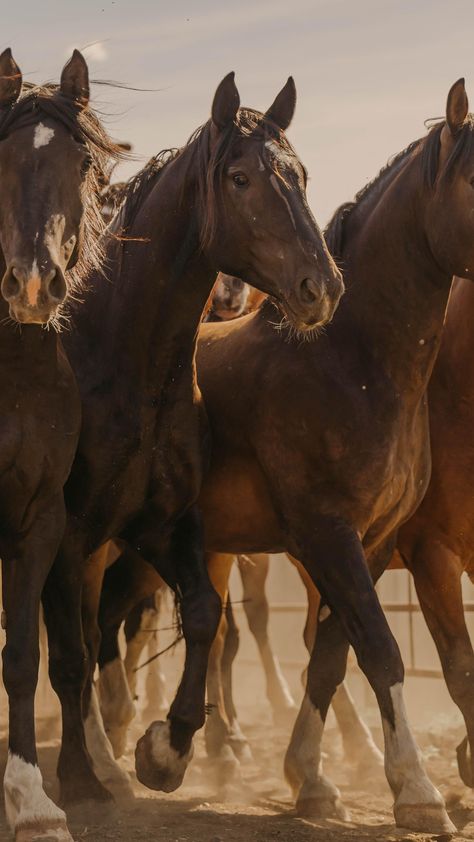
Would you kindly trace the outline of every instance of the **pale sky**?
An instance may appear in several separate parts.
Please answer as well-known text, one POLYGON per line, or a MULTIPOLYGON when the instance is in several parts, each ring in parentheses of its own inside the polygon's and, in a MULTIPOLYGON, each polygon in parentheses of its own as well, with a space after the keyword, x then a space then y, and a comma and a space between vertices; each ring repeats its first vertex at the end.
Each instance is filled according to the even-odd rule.
POLYGON ((334 209, 371 179, 388 158, 424 132, 424 119, 443 115, 448 88, 458 78, 464 75, 474 111, 474 0, 289 0, 134 0, 25 0, 4 5, 2 12, 2 48, 9 45, 26 78, 38 82, 59 79, 61 68, 74 46, 84 50, 92 78, 109 79, 136 87, 160 89, 154 93, 93 87, 93 103, 106 113, 108 130, 117 138, 132 141, 140 160, 122 166, 121 175, 129 176, 161 148, 182 145, 195 128, 207 119, 216 85, 227 72, 234 69, 242 103, 265 111, 290 74, 295 78, 298 94, 297 112, 288 134, 310 174, 309 199, 318 221, 324 225, 334 209))

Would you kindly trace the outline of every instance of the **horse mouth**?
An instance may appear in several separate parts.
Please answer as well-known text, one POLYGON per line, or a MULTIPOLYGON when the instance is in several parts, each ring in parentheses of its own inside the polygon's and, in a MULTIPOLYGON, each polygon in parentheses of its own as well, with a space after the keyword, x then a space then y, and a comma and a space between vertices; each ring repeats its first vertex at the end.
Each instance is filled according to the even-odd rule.
POLYGON ((14 307, 10 303, 9 312, 11 319, 20 324, 27 324, 46 325, 54 317, 57 308, 45 310, 37 310, 33 308, 14 307))

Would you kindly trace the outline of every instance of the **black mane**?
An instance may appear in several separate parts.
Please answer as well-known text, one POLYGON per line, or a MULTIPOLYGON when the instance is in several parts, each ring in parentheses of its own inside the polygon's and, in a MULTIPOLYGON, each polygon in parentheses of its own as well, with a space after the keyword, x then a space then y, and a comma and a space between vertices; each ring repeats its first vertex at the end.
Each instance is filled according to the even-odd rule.
POLYGON ((329 250, 336 261, 341 260, 344 244, 345 223, 354 210, 360 206, 364 200, 383 188, 385 181, 397 174, 399 168, 413 153, 422 152, 422 170, 424 182, 429 189, 434 189, 438 180, 449 178, 454 172, 474 151, 474 115, 469 114, 462 128, 457 134, 453 148, 444 165, 442 172, 438 173, 438 168, 441 132, 445 124, 444 119, 432 125, 427 136, 412 142, 403 150, 391 158, 375 177, 357 193, 354 200, 342 204, 334 213, 324 232, 325 237, 329 250))

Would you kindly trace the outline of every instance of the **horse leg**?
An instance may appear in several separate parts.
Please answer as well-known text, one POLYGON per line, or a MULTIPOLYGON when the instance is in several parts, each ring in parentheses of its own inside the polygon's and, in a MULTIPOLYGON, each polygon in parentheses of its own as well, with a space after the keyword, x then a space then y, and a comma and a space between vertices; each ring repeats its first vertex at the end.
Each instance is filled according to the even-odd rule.
POLYGON ((288 685, 284 677, 277 657, 273 652, 268 634, 269 618, 269 605, 266 595, 265 586, 269 570, 269 554, 257 554, 252 556, 250 562, 239 556, 238 562, 243 588, 243 604, 249 627, 256 641, 266 678, 266 689, 267 697, 272 707, 274 720, 282 724, 287 723, 289 718, 293 721, 296 707, 288 685))
MULTIPOLYGON (((152 596, 142 601, 126 620, 124 629, 127 646, 124 662, 125 669, 132 696, 136 700, 137 669, 141 653, 146 647, 150 658, 159 651, 159 636, 157 628, 161 615, 165 586, 163 582, 152 596), (133 616, 137 608, 140 613, 133 616)), ((160 658, 155 658, 146 668, 146 673, 144 693, 144 703, 140 714, 142 721, 150 721, 157 718, 162 718, 170 707, 166 695, 166 678, 162 671, 160 658)))
MULTIPOLYGON (((345 756, 354 767, 354 775, 356 779, 374 774, 378 775, 384 768, 384 757, 376 745, 369 729, 359 714, 346 683, 342 681, 336 688, 331 704, 341 733, 345 756)), ((303 566, 297 559, 289 556, 290 561, 294 564, 298 571, 307 593, 308 605, 307 617, 304 632, 304 639, 306 647, 311 655, 315 642, 320 604, 320 595, 311 578, 303 566)))
POLYGON ((119 558, 105 572, 100 600, 99 617, 101 640, 98 656, 99 670, 99 691, 101 711, 106 734, 112 746, 115 758, 119 758, 125 751, 129 726, 136 713, 135 703, 136 675, 134 671, 143 648, 149 640, 149 634, 140 634, 139 625, 144 616, 141 606, 143 599, 150 599, 160 582, 157 572, 129 547, 125 547, 119 558), (128 621, 127 655, 124 663, 120 655, 118 637, 120 628, 125 617, 128 621))
POLYGON ((6 553, 2 561, 3 604, 4 608, 3 624, 6 628, 6 642, 3 652, 3 676, 9 704, 9 726, 8 757, 4 778, 5 809, 8 822, 17 842, 47 839, 73 842, 67 827, 65 813, 48 798, 43 788, 42 776, 37 764, 34 713, 34 699, 38 676, 39 656, 39 614, 41 593, 60 541, 65 519, 64 505, 62 497, 38 517, 12 558, 6 553))
POLYGON ((394 815, 398 826, 429 832, 451 832, 455 830, 446 812, 443 798, 428 778, 408 724, 403 699, 403 665, 398 648, 379 603, 369 572, 360 540, 352 528, 339 519, 319 518, 310 539, 296 547, 295 555, 301 560, 320 592, 323 602, 319 611, 317 636, 309 664, 307 690, 296 722, 286 760, 286 771, 295 789, 299 789, 298 808, 303 812, 323 816, 344 814, 338 790, 321 773, 321 740, 328 708, 336 688, 343 681, 349 643, 353 646, 360 666, 374 690, 380 709, 385 742, 385 766, 387 778, 395 798, 394 815))
MULTIPOLYGON (((206 720, 205 731, 206 750, 220 788, 240 782, 240 765, 231 745, 232 731, 225 706, 222 673, 222 662, 227 632, 226 611, 221 614, 219 626, 210 650, 207 673, 207 698, 209 713, 206 720)), ((228 581, 234 559, 233 555, 211 553, 206 558, 207 568, 211 581, 223 604, 228 602, 228 581)))
POLYGON ((178 596, 181 613, 182 629, 186 647, 184 670, 176 696, 171 706, 166 722, 153 722, 139 741, 136 750, 136 773, 140 781, 151 788, 169 792, 177 788, 181 783, 193 751, 192 739, 195 732, 205 724, 205 694, 208 657, 222 613, 222 603, 209 578, 202 549, 203 541, 201 521, 196 508, 192 506, 175 525, 165 553, 162 544, 162 536, 152 525, 149 532, 141 531, 136 546, 178 596))
MULTIPOLYGON (((98 696, 94 682, 94 676, 101 640, 100 628, 98 622, 98 613, 103 580, 109 557, 109 545, 105 544, 92 554, 87 561, 83 575, 82 606, 82 616, 85 640, 89 655, 89 670, 83 697, 84 725, 87 748, 93 760, 94 768, 99 779, 113 795, 117 803, 134 802, 134 794, 129 776, 117 763, 103 723, 98 696)), ((124 687, 128 688, 122 665, 123 681, 124 687)), ((106 676, 113 684, 113 678, 106 676)))
POLYGON ((239 630, 235 619, 229 592, 225 604, 225 613, 226 631, 221 660, 221 672, 224 706, 229 724, 230 730, 228 741, 235 755, 240 762, 244 762, 253 760, 250 746, 240 726, 233 698, 233 691, 232 670, 234 661, 238 651, 240 638, 239 630))
POLYGON ((466 786, 474 787, 474 653, 465 619, 461 587, 462 561, 440 541, 430 540, 419 544, 410 558, 405 561, 413 574, 417 593, 424 616, 437 648, 449 693, 463 715, 466 724, 467 736, 457 749, 458 763, 460 775, 466 786))

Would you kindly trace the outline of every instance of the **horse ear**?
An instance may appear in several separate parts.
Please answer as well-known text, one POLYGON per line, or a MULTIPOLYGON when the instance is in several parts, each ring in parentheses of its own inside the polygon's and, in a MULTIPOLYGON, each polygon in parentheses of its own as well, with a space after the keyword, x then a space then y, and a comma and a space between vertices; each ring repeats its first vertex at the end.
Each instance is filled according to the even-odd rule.
POLYGON ((71 58, 64 67, 61 75, 60 86, 61 93, 66 97, 76 102, 83 108, 87 106, 90 98, 89 77, 87 64, 81 53, 76 48, 71 58))
POLYGON ((231 72, 222 80, 217 89, 214 98, 212 106, 212 124, 220 131, 228 127, 235 120, 240 104, 240 97, 234 79, 235 73, 231 72))
POLYGON ((13 58, 11 53, 11 49, 7 48, 0 54, 0 107, 4 107, 11 106, 18 98, 20 94, 22 85, 22 75, 20 69, 13 58))
POLYGON ((290 76, 285 85, 279 93, 270 107, 266 112, 265 117, 275 123, 281 130, 285 131, 291 123, 294 114, 296 103, 296 88, 293 77, 290 76))
POLYGON ((462 127, 468 114, 468 100, 465 88, 465 78, 461 78, 454 83, 449 92, 447 100, 446 113, 446 122, 450 130, 452 136, 456 135, 462 127))

